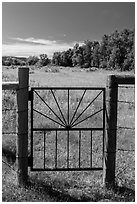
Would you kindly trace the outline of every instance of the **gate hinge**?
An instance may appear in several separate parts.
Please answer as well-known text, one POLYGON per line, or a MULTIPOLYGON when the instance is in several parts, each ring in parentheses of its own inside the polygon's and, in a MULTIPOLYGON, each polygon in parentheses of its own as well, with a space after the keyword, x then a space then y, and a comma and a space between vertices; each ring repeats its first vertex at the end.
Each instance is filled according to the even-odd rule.
POLYGON ((33 166, 33 157, 29 156, 28 159, 28 166, 31 167, 33 166))
POLYGON ((28 94, 28 100, 31 101, 33 100, 33 91, 30 90, 28 94))

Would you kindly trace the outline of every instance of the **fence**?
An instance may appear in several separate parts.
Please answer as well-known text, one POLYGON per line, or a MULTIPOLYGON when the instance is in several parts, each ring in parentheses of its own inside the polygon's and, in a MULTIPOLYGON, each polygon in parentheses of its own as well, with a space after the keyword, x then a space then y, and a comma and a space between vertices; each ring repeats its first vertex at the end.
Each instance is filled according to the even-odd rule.
POLYGON ((2 90, 13 90, 17 91, 17 129, 16 134, 17 132, 16 149, 16 158, 18 177, 18 183, 21 184, 22 184, 27 181, 28 169, 28 97, 29 77, 29 69, 27 68, 19 68, 18 73, 18 82, 3 82, 2 85, 2 90))
MULTIPOLYGON (((107 88, 108 96, 108 105, 106 113, 106 118, 107 122, 105 144, 104 160, 103 173, 103 179, 106 186, 110 186, 110 185, 114 186, 115 184, 115 179, 116 159, 116 146, 117 136, 117 132, 118 106, 118 86, 120 85, 124 85, 135 84, 135 78, 134 76, 130 76, 124 75, 125 76, 115 75, 110 75, 108 78, 107 88)), ((124 102, 126 101, 122 101, 120 102, 124 102)))
POLYGON ((116 182, 117 182, 121 185, 125 185, 130 188, 135 185, 135 85, 119 85, 118 88, 118 109, 117 134, 116 155, 116 169, 115 174, 116 182))
MULTIPOLYGON (((28 162, 29 164, 28 157, 28 109, 29 89, 28 91, 29 83, 29 69, 27 68, 19 68, 18 73, 18 82, 6 82, 2 84, 2 89, 5 90, 16 90, 17 92, 17 111, 18 115, 17 120, 17 136, 16 155, 16 159, 18 170, 18 183, 21 184, 27 181, 28 173, 28 162)), ((115 176, 116 154, 116 149, 117 127, 117 118, 118 96, 118 85, 123 84, 135 84, 135 80, 134 76, 121 76, 111 75, 108 79, 108 87, 107 85, 108 93, 108 105, 106 113, 106 119, 107 123, 106 130, 106 134, 104 144, 105 145, 104 150, 103 174, 103 181, 106 186, 110 185, 114 185, 115 181, 115 176)))

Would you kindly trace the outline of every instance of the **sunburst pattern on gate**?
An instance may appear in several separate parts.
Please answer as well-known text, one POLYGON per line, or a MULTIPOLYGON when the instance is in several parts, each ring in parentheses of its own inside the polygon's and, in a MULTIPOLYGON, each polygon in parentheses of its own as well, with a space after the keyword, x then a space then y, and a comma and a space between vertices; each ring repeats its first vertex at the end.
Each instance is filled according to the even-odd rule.
MULTIPOLYGON (((42 131, 44 140, 42 140, 44 145, 41 151, 43 155, 44 164, 44 168, 40 168, 42 170, 65 170, 72 169, 70 170, 80 169, 84 169, 80 166, 81 160, 80 158, 81 154, 81 139, 82 131, 91 131, 90 138, 90 146, 92 146, 92 139, 92 135, 93 131, 104 131, 105 123, 105 88, 91 88, 85 87, 87 88, 76 87, 78 88, 70 87, 66 87, 62 88, 58 87, 53 87, 47 88, 37 87, 31 89, 31 94, 32 98, 31 103, 31 157, 34 158, 34 137, 36 131, 40 135, 42 131), (57 138, 60 131, 64 131, 67 135, 66 142, 67 140, 66 147, 66 159, 67 164, 66 168, 62 167, 63 168, 57 168, 57 138), (79 132, 79 140, 78 144, 79 154, 79 162, 78 168, 69 168, 70 150, 70 132, 77 131, 79 132), (47 156, 46 150, 49 147, 46 147, 46 137, 51 131, 55 131, 55 165, 52 166, 52 168, 45 168, 46 162, 46 154, 47 156)), ((91 162, 90 168, 86 167, 85 169, 93 169, 91 159, 90 164, 91 162)), ((39 170, 32 165, 32 170, 39 170)), ((92 157, 92 147, 91 148, 90 153, 90 157, 92 157)))
POLYGON ((54 88, 46 89, 46 93, 43 89, 41 90, 37 88, 38 89, 33 89, 33 94, 35 98, 35 100, 38 100, 42 102, 35 105, 35 102, 33 105, 33 111, 41 116, 43 117, 43 121, 45 117, 48 121, 52 122, 49 126, 44 128, 54 128, 55 126, 59 128, 70 129, 80 126, 84 122, 103 111, 103 102, 99 107, 95 106, 95 102, 100 96, 102 100, 102 96, 103 90, 94 89, 83 88, 81 91, 79 88, 71 89, 73 88, 65 88, 60 90, 59 88, 54 88), (69 92, 74 92, 75 89, 75 94, 79 95, 77 99, 72 102, 72 97, 69 92), (90 101, 84 101, 84 97, 87 93, 88 97, 92 97, 94 98, 90 98, 90 101), (57 90, 58 92, 63 91, 63 92, 59 93, 59 96, 56 95, 57 90), (93 94, 93 90, 94 90, 95 94, 90 96, 91 92, 91 90, 93 94), (45 97, 44 93, 48 95, 45 97), (61 94, 65 94, 62 97, 61 94))

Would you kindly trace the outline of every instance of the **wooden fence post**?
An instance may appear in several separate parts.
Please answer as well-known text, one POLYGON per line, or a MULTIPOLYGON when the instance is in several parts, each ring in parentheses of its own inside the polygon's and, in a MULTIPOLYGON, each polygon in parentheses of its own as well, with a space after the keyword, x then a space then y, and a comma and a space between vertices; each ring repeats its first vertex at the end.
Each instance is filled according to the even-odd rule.
POLYGON ((29 68, 25 68, 19 68, 18 73, 19 84, 19 88, 17 91, 17 107, 18 111, 17 128, 17 142, 16 146, 17 148, 16 152, 17 168, 18 168, 17 181, 19 185, 24 184, 27 182, 28 174, 28 96, 29 78, 29 68))
POLYGON ((107 96, 108 94, 108 105, 106 111, 106 128, 105 145, 104 149, 105 149, 104 155, 103 172, 103 181, 106 187, 113 187, 115 184, 115 173, 116 155, 116 146, 117 128, 117 109, 118 91, 118 84, 117 84, 115 75, 111 75, 108 77, 107 92, 108 90, 107 96))

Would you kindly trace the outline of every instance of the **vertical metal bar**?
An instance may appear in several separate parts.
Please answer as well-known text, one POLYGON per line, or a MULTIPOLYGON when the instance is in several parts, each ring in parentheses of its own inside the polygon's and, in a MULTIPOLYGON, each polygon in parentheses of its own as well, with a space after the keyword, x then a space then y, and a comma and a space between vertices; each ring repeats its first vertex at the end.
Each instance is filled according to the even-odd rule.
POLYGON ((74 113, 72 118, 71 119, 70 124, 71 124, 76 114, 81 103, 87 90, 85 89, 82 96, 80 100, 74 113))
POLYGON ((55 168, 57 168, 57 129, 56 131, 56 135, 55 148, 55 168))
POLYGON ((69 129, 67 132, 67 168, 69 168, 69 129))
POLYGON ((81 131, 79 131, 79 169, 81 165, 81 131))
POLYGON ((69 88, 68 90, 68 126, 69 124, 69 88))
MULTIPOLYGON (((52 89, 51 88, 51 92, 57 105, 63 119, 65 123, 66 126, 67 123, 63 114, 60 107, 55 95, 52 89)), ((64 124, 64 123, 63 122, 63 124, 64 124)))
POLYGON ((44 170, 45 168, 45 144, 46 140, 45 135, 46 137, 45 132, 44 130, 44 170))
POLYGON ((90 166, 92 169, 92 129, 91 132, 91 142, 90 140, 91 144, 91 153, 90 162, 90 166))
POLYGON ((31 171, 33 168, 33 89, 31 89, 31 96, 32 94, 31 103, 31 145, 30 143, 31 147, 31 171))

